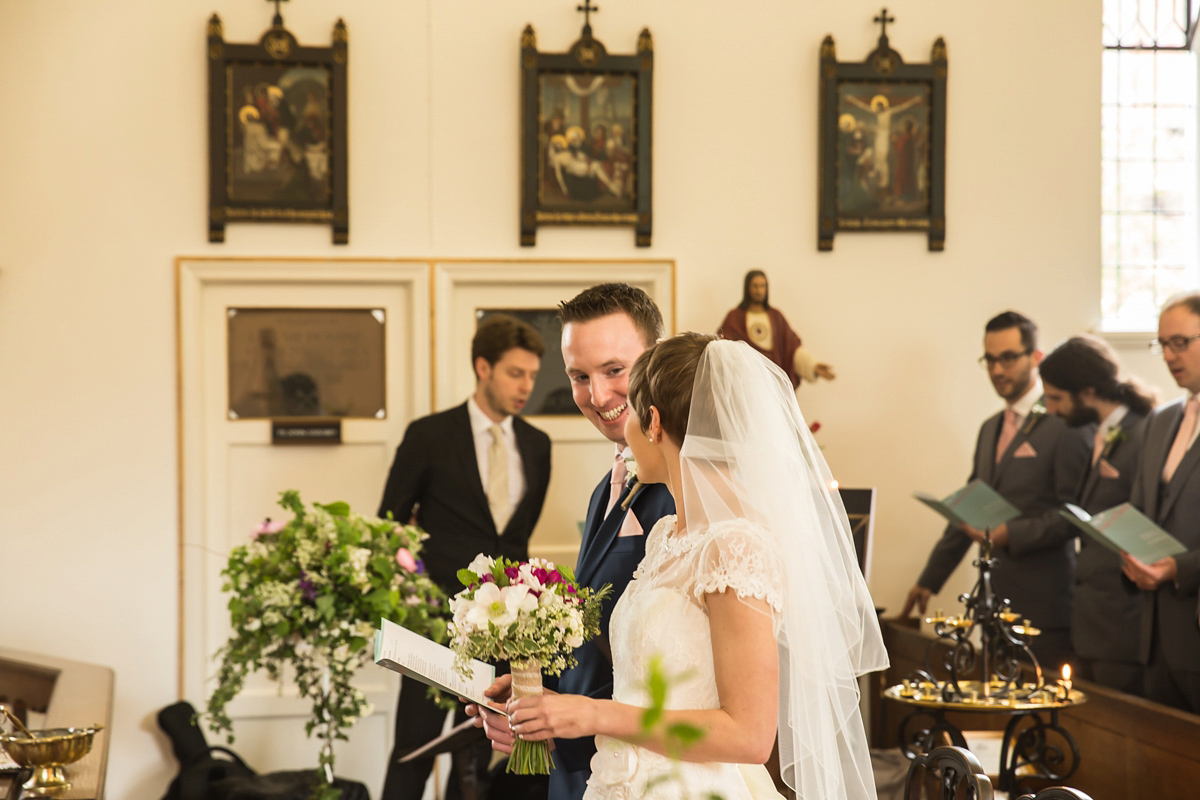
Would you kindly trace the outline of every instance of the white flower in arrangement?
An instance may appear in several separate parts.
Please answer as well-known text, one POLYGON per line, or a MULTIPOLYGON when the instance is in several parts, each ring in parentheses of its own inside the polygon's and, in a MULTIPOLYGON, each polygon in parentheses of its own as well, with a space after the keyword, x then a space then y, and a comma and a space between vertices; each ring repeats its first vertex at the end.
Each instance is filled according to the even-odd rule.
POLYGON ((294 604, 300 593, 298 582, 294 582, 288 585, 278 581, 264 581, 255 588, 253 593, 261 602, 264 607, 283 606, 290 606, 294 604))
POLYGON ((468 627, 478 631, 487 631, 490 624, 498 628, 507 628, 517 621, 518 612, 531 610, 529 604, 536 608, 537 598, 530 595, 527 587, 515 586, 500 588, 494 583, 484 583, 475 594, 475 600, 466 613, 465 620, 468 627))
POLYGON ((296 560, 301 569, 309 570, 314 563, 318 561, 320 556, 323 552, 323 546, 310 539, 298 539, 296 543, 296 560))
POLYGON ((477 575, 483 575, 491 572, 494 565, 493 559, 481 553, 474 558, 467 568, 467 570, 477 575))
POLYGON ((531 589, 540 591, 543 587, 541 582, 538 577, 534 574, 534 565, 527 563, 521 565, 518 570, 519 578, 522 584, 531 589))
POLYGON ((357 573, 365 570, 373 553, 369 549, 363 548, 356 548, 350 552, 349 561, 351 568, 357 573))
POLYGON ((255 618, 248 621, 245 626, 247 630, 253 632, 257 631, 261 628, 262 624, 261 619, 255 618))

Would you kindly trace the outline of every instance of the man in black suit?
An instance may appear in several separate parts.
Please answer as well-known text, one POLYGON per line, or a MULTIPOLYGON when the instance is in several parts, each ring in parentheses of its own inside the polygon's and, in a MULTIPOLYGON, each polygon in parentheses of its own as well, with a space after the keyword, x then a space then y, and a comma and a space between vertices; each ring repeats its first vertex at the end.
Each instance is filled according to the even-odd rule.
MULTIPOLYGON (((600 284, 561 304, 558 315, 563 323, 562 349, 574 400, 587 419, 615 445, 614 466, 596 486, 589 503, 582 544, 575 572, 579 584, 597 589, 611 583, 614 592, 603 606, 600 637, 575 651, 579 666, 564 672, 558 682, 558 691, 610 699, 613 691, 612 658, 608 643, 608 629, 612 610, 645 553, 645 537, 660 518, 676 511, 665 484, 639 485, 627 469, 631 458, 623 432, 628 415, 627 392, 629 373, 638 356, 663 335, 663 321, 657 306, 642 290, 623 284, 600 284)), ((595 748, 593 738, 554 739, 555 768, 550 775, 549 800, 580 800, 584 793, 595 748)), ((505 753, 511 750, 512 736, 501 716, 484 713, 481 718, 495 749, 505 753)), ((506 702, 509 694, 508 676, 503 676, 487 692, 499 702, 506 702)), ((472 714, 479 714, 475 706, 468 707, 472 714)))
POLYGON ((1186 547, 1187 552, 1148 564, 1122 553, 1124 574, 1142 591, 1142 622, 1139 652, 1146 667, 1146 696, 1151 700, 1200 714, 1200 631, 1197 627, 1197 602, 1200 580, 1200 448, 1195 446, 1200 412, 1200 323, 1200 291, 1169 299, 1159 317, 1158 336, 1150 345, 1161 354, 1177 385, 1187 390, 1187 396, 1155 410, 1147 421, 1145 444, 1130 501, 1186 547))
MULTIPOLYGON (((528 559, 528 541, 542 510, 550 474, 551 445, 548 435, 517 417, 532 391, 545 347, 542 337, 528 324, 504 315, 493 315, 480 324, 472 343, 472 360, 477 380, 475 393, 462 405, 411 422, 397 450, 378 513, 405 522, 413 518, 429 535, 422 552, 429 575, 448 595, 462 590, 456 573, 480 553, 517 560, 528 559)), ((428 699, 425 684, 403 679, 397 708, 395 739, 381 800, 420 800, 432 765, 431 758, 400 765, 396 759, 440 734, 447 714, 428 699)), ((483 782, 490 755, 489 743, 482 740, 473 756, 474 774, 483 782)), ((460 780, 449 781, 448 798, 459 797, 460 780)), ((455 720, 466 719, 460 708, 455 720)))
MULTIPOLYGON (((1074 528, 1057 513, 1063 503, 1074 501, 1092 450, 1093 426, 1070 429, 1059 416, 1047 413, 1042 401, 1042 386, 1037 367, 1043 356, 1036 343, 1037 328, 1032 321, 1017 312, 1007 311, 991 319, 985 327, 984 354, 980 359, 1006 408, 983 423, 978 437, 970 480, 981 479, 1017 508, 1021 516, 990 531, 997 566, 991 582, 998 595, 1011 601, 1013 610, 1027 618, 1042 634, 1034 638, 1030 648, 1041 665, 1057 670, 1070 656, 1071 591, 1075 564, 1074 528)), ((985 532, 966 526, 949 525, 933 549, 916 585, 911 589, 900 616, 907 616, 915 604, 923 614, 931 594, 939 591, 973 543, 983 541, 985 532)))
MULTIPOLYGON (((1122 379, 1117 355, 1103 339, 1084 334, 1066 340, 1045 357, 1040 366, 1047 410, 1063 417, 1071 428, 1097 423, 1089 469, 1075 503, 1091 515, 1129 501, 1144 442, 1145 420, 1155 403, 1155 395, 1134 378, 1122 379)), ((1121 557, 1088 537, 1080 535, 1074 586, 1071 637, 1077 677, 1132 694, 1143 694, 1144 671, 1139 659, 1141 600, 1136 588, 1123 579, 1121 557)))

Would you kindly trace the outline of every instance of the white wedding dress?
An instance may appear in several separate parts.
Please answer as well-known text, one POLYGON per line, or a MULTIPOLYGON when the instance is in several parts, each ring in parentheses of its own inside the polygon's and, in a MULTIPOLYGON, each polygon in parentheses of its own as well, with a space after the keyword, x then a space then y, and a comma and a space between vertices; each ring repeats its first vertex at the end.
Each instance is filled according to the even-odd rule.
MULTIPOLYGON (((704 594, 717 591, 732 591, 745 598, 764 599, 776 615, 782 610, 782 571, 762 529, 744 520, 725 520, 705 529, 676 536, 676 517, 661 518, 648 535, 645 557, 616 606, 609 626, 614 669, 614 700, 638 707, 651 705, 645 685, 652 660, 657 657, 668 680, 667 709, 716 709, 719 705, 704 594)), ((755 800, 780 798, 764 766, 727 763, 673 762, 665 756, 605 735, 596 737, 597 750, 584 800, 671 800, 717 793, 725 800, 755 800)))

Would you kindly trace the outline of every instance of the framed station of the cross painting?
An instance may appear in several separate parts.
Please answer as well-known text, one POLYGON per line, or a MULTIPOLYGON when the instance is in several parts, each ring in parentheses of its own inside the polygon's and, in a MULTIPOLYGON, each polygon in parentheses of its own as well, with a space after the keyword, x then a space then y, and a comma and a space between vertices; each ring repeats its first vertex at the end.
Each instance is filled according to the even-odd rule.
POLYGON ((210 177, 209 242, 224 242, 227 222, 290 222, 331 224, 334 244, 348 243, 346 92, 348 47, 346 27, 340 18, 333 27, 331 47, 301 46, 276 13, 273 24, 254 45, 225 43, 221 21, 215 13, 208 22, 210 177))
POLYGON ((876 47, 863 62, 837 62, 833 37, 825 36, 820 52, 819 178, 818 248, 823 251, 832 250, 836 231, 912 231, 926 234, 931 252, 945 249, 945 156, 947 56, 944 41, 939 37, 932 46, 931 63, 907 64, 889 45, 885 26, 894 20, 885 11, 874 20, 884 26, 876 47))
POLYGON ((613 55, 592 35, 590 25, 586 23, 581 36, 566 53, 539 53, 533 27, 527 25, 521 37, 521 176, 520 245, 534 246, 539 225, 602 225, 633 226, 637 247, 650 246, 652 227, 651 151, 653 42, 648 28, 640 32, 635 55, 613 55))

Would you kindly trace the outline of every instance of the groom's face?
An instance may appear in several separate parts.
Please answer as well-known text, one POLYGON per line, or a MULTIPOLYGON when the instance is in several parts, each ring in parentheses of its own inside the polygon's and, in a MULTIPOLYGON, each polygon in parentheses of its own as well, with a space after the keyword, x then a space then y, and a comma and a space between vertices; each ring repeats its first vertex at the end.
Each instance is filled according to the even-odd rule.
POLYGON ((572 388, 573 399, 583 414, 610 441, 625 447, 625 424, 628 414, 627 396, 629 372, 636 360, 646 348, 645 342, 628 314, 620 312, 584 322, 571 322, 564 325, 561 342, 565 366, 572 388))

